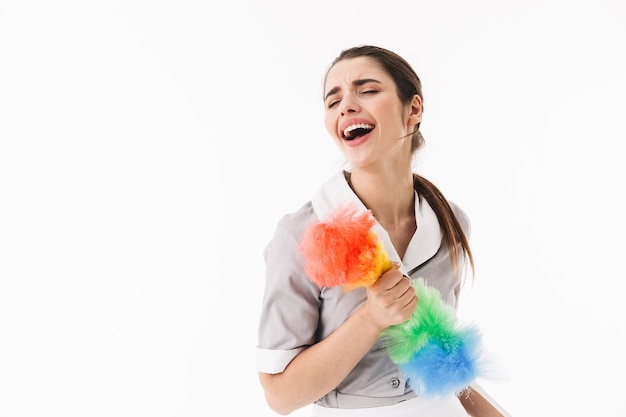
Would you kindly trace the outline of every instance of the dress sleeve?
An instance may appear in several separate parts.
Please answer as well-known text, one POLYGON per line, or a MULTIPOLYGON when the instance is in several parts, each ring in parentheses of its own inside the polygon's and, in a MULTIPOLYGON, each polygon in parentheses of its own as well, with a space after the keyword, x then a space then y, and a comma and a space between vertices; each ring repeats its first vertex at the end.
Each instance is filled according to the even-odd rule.
POLYGON ((320 289, 306 275, 303 270, 303 261, 299 249, 299 240, 301 236, 301 228, 293 228, 293 223, 283 219, 278 225, 272 238, 265 249, 264 256, 266 268, 265 285, 258 330, 257 361, 257 371, 267 373, 281 373, 296 355, 307 347, 315 343, 319 317, 320 289))

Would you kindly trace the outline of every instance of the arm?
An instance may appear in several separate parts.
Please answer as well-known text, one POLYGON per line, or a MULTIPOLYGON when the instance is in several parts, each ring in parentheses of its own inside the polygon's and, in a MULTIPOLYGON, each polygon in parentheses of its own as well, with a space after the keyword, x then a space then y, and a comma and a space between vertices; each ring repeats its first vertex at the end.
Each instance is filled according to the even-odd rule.
POLYGON ((295 357, 283 372, 278 374, 271 374, 259 373, 260 382, 265 392, 266 401, 270 407, 279 414, 286 415, 297 409, 314 402, 336 387, 349 373, 376 342, 379 334, 379 329, 368 320, 365 311, 361 308, 333 333, 324 340, 303 351, 295 357))
POLYGON ((373 285, 367 289, 368 299, 353 315, 328 337, 305 350, 295 357, 282 373, 276 374, 259 373, 259 377, 268 405, 279 414, 286 415, 319 399, 333 389, 344 379, 375 344, 381 332, 390 325, 400 323, 409 319, 417 304, 415 293, 408 279, 403 278, 399 270, 393 269, 386 273, 373 285))
POLYGON ((472 417, 510 417, 510 415, 485 392, 480 386, 475 384, 470 387, 467 392, 460 395, 459 398, 468 415, 472 417))

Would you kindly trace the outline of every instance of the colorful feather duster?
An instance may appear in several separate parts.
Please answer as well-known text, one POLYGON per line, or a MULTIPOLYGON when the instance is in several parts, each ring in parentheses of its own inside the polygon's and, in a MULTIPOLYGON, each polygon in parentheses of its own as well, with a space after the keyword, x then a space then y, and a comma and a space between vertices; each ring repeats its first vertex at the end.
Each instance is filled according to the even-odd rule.
MULTIPOLYGON (((404 373, 409 384, 421 395, 461 394, 482 372, 481 366, 482 356, 480 345, 480 335, 476 327, 471 326, 463 327, 458 324, 454 310, 443 302, 438 291, 426 285, 423 278, 412 280, 418 299, 418 305, 411 318, 404 323, 387 328, 381 335, 381 342, 392 360, 404 373)), ((300 247, 305 263, 304 268, 310 279, 321 287, 341 286, 348 291, 358 287, 366 287, 374 283, 392 264, 372 227, 377 223, 370 211, 359 212, 355 207, 341 206, 325 221, 313 224, 305 231, 300 247)))

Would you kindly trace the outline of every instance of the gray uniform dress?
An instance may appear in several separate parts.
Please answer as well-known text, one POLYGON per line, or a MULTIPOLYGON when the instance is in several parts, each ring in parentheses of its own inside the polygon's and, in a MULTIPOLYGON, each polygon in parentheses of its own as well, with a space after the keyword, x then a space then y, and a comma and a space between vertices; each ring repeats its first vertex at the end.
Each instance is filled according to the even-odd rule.
MULTIPOLYGON (((329 179, 319 190, 312 199, 295 212, 285 216, 278 222, 274 235, 264 250, 266 269, 266 281, 259 326, 257 353, 258 372, 267 373, 281 373, 292 359, 303 350, 328 336, 348 318, 366 299, 365 289, 361 288, 348 292, 338 287, 321 289, 306 276, 303 269, 303 260, 299 250, 299 242, 306 228, 312 224, 324 219, 342 203, 355 203, 363 210, 367 209, 350 188, 342 170, 329 179)), ((442 241, 442 234, 435 213, 425 200, 416 193, 415 210, 417 229, 409 244, 403 259, 399 258, 386 231, 378 223, 373 227, 390 259, 401 263, 401 271, 412 278, 423 277, 429 285, 437 289, 446 303, 456 308, 460 282, 453 271, 447 246, 442 241)), ((407 383, 402 373, 390 359, 380 345, 375 345, 340 384, 315 403, 326 407, 345 408, 373 407, 392 404, 414 397, 418 394, 407 383)), ((454 203, 450 203, 465 232, 469 237, 469 222, 467 216, 454 203)))

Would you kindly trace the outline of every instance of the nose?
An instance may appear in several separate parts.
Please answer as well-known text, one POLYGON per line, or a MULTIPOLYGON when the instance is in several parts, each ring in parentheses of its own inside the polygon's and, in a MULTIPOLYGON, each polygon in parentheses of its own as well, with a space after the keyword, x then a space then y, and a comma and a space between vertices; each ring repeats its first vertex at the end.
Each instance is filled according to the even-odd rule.
POLYGON ((357 112, 359 109, 358 103, 355 96, 352 94, 346 94, 342 99, 340 103, 340 107, 339 108, 341 115, 344 115, 357 112))

